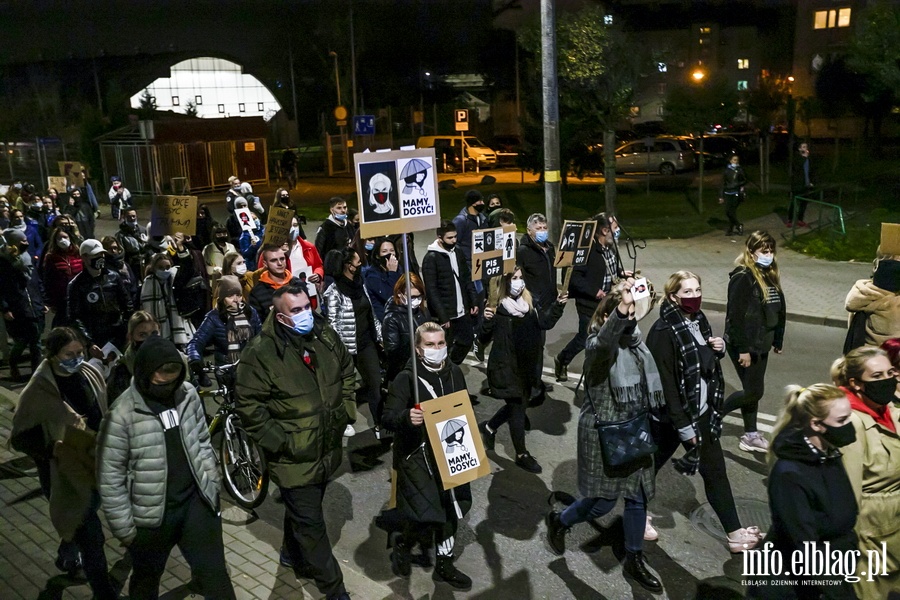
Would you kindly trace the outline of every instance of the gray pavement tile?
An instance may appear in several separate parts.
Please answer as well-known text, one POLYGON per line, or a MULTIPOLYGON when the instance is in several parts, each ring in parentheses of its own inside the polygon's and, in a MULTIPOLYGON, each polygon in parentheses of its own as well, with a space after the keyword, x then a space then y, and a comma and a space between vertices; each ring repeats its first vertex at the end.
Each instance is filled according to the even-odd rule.
POLYGON ((246 589, 242 588, 235 588, 235 592, 237 600, 257 600, 257 597, 253 593, 246 589))
POLYGON ((254 578, 266 572, 263 568, 249 561, 237 567, 236 567, 240 574, 240 578, 249 577, 254 578))

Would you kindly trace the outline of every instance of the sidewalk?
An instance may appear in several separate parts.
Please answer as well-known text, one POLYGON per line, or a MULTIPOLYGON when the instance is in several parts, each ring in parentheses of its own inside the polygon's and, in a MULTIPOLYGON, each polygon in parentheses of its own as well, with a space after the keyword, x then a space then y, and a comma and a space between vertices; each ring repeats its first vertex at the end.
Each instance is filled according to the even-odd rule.
MULTIPOLYGON (((6 447, 12 423, 13 407, 18 395, 0 386, 0 501, 4 509, 0 512, 0 585, 5 591, 0 594, 4 598, 90 600, 91 592, 86 583, 70 580, 54 567, 59 538, 49 519, 47 502, 40 493, 36 472, 29 458, 6 447)), ((225 555, 238 600, 317 599, 322 597, 310 580, 297 580, 291 570, 280 566, 278 558, 282 535, 281 530, 228 503, 223 491, 222 514, 225 555)), ((178 600, 189 597, 200 598, 189 590, 190 570, 177 548, 172 553, 160 586, 160 600, 178 600)), ((342 568, 347 589, 354 600, 379 600, 391 596, 391 589, 349 568, 350 558, 335 554, 342 568)), ((106 540, 106 554, 112 576, 122 582, 130 575, 130 564, 121 545, 110 535, 101 512, 106 540)))

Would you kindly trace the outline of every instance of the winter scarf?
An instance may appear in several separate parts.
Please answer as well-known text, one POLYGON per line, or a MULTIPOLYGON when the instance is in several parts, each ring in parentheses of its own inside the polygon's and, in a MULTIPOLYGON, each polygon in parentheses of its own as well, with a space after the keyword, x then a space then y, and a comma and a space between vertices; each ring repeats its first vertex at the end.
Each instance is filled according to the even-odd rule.
POLYGON ((248 318, 245 312, 246 308, 243 302, 237 305, 226 309, 227 322, 226 326, 228 347, 228 362, 233 364, 239 360, 243 348, 250 339, 252 332, 248 318))
POLYGON ((652 412, 664 406, 665 400, 661 381, 655 361, 646 346, 641 341, 626 348, 621 348, 619 352, 631 352, 638 368, 633 370, 631 361, 615 360, 610 367, 609 382, 613 397, 617 403, 638 406, 643 405, 643 396, 646 395, 652 412))
POLYGON ((530 310, 528 305, 521 295, 517 298, 512 298, 511 296, 507 296, 502 299, 500 303, 511 316, 520 318, 525 316, 530 310))

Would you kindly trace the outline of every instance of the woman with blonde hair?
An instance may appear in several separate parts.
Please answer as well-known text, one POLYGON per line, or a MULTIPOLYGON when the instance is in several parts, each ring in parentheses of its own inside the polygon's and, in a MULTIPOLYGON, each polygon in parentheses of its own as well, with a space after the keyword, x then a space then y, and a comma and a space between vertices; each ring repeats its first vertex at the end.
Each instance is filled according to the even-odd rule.
POLYGON ((479 340, 483 348, 493 340, 487 367, 488 382, 496 398, 504 400, 506 404, 489 420, 480 424, 483 439, 488 449, 493 449, 497 428, 508 422, 515 453, 515 463, 527 471, 539 474, 543 469, 525 448, 525 432, 526 405, 531 396, 531 390, 543 384, 533 365, 542 360, 542 332, 551 329, 562 315, 568 295, 564 293, 557 296, 556 301, 538 309, 533 305, 532 297, 526 286, 521 267, 517 266, 513 271, 491 281, 490 299, 485 309, 483 325, 479 340))
POLYGON ((831 371, 832 380, 846 393, 853 411, 850 421, 853 425, 856 440, 843 449, 843 461, 860 511, 855 528, 859 541, 859 548, 864 558, 869 551, 886 556, 886 564, 880 565, 881 570, 865 577, 854 586, 860 599, 885 599, 900 588, 900 435, 900 409, 894 405, 897 371, 892 365, 885 351, 877 347, 863 346, 849 352, 833 364, 831 371))
MULTIPOLYGON (((807 387, 789 386, 783 411, 774 429, 769 458, 772 465, 768 480, 768 495, 773 524, 766 539, 785 562, 792 559, 795 551, 802 552, 808 542, 823 550, 827 542, 833 552, 847 553, 857 549, 857 539, 854 530, 858 513, 857 501, 850 480, 841 459, 841 451, 856 440, 850 402, 843 390, 829 384, 817 383, 807 387)), ((807 578, 795 572, 789 579, 797 580, 797 585, 777 585, 770 578, 748 586, 748 598, 856 598, 852 586, 842 575, 828 576, 816 574, 807 578)))
POLYGON ((749 452, 767 452, 769 443, 757 429, 758 405, 764 394, 764 381, 770 349, 779 355, 783 352, 786 312, 785 298, 781 287, 779 269, 775 259, 776 241, 769 233, 757 230, 747 238, 744 250, 735 262, 736 267, 729 275, 726 314, 725 337, 727 349, 743 388, 733 393, 725 400, 723 412, 727 414, 737 408, 741 409, 745 433, 739 439, 739 449, 749 452))

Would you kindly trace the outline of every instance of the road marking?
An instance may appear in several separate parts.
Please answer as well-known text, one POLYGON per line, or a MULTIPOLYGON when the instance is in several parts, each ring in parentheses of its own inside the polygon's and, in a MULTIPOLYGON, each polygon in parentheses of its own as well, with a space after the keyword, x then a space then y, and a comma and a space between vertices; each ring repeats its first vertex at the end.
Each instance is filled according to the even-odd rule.
MULTIPOLYGON (((581 377, 580 373, 568 372, 569 379, 566 382, 562 383, 555 381, 555 373, 553 369, 548 367, 543 367, 543 372, 548 374, 541 379, 545 382, 567 388, 574 392, 578 382, 581 377)), ((485 364, 473 358, 468 358, 463 363, 467 365, 476 368, 484 372, 486 368, 485 364)), ((762 412, 758 412, 757 417, 762 420, 774 423, 778 420, 778 416, 762 412)), ((732 424, 743 425, 742 419, 730 415, 726 415, 724 421, 732 424)), ((763 423, 758 425, 758 429, 767 433, 771 433, 774 426, 763 423)))

